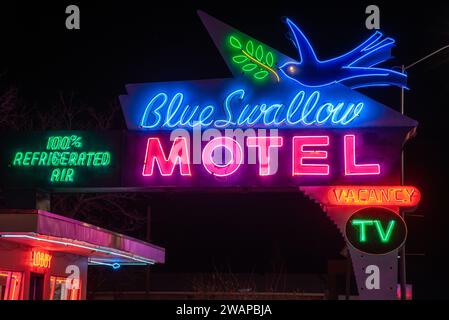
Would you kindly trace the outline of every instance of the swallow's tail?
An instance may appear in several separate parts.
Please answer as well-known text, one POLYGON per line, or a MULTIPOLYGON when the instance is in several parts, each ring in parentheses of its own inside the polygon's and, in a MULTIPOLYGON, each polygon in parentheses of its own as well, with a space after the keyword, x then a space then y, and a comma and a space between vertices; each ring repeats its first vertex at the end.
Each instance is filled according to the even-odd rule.
POLYGON ((377 68, 373 68, 366 70, 363 68, 349 68, 348 70, 349 72, 348 77, 339 82, 353 89, 365 87, 380 86, 395 86, 408 89, 407 84, 407 75, 396 71, 392 70, 377 68))

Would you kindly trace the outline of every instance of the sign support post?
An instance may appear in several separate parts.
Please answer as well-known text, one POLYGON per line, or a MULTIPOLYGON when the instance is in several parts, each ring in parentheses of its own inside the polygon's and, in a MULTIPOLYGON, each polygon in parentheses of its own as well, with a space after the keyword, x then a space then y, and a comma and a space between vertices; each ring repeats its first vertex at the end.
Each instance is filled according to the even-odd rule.
MULTIPOLYGON (((400 279, 400 286, 401 300, 406 300, 406 255, 405 242, 400 251, 400 267, 399 271, 400 279)), ((404 185, 405 171, 405 167, 404 148, 401 151, 401 185, 404 185)), ((401 114, 405 116, 405 111, 404 96, 405 94, 403 86, 401 89, 401 114)), ((401 217, 405 220, 405 213, 403 209, 399 207, 401 217)), ((402 72, 405 72, 405 67, 403 64, 401 67, 402 72)))

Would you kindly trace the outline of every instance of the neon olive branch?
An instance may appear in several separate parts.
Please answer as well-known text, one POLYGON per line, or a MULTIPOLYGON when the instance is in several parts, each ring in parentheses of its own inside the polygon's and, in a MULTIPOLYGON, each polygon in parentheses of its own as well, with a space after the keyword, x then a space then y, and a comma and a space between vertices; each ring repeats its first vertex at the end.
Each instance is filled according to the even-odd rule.
POLYGON ((252 75, 255 79, 260 80, 264 79, 268 76, 270 72, 275 76, 279 83, 280 79, 277 73, 273 68, 274 64, 274 56, 272 52, 264 47, 262 44, 257 45, 256 49, 252 39, 246 41, 245 49, 240 41, 235 35, 230 35, 229 42, 232 47, 239 49, 242 54, 238 54, 232 57, 232 60, 236 63, 242 65, 240 69, 244 72, 250 72, 255 71, 252 75), (259 70, 257 70, 259 66, 259 70))
POLYGON ((280 78, 275 70, 258 61, 251 56, 244 50, 242 48, 242 53, 250 59, 262 67, 266 69, 274 74, 278 82, 280 81, 280 78))

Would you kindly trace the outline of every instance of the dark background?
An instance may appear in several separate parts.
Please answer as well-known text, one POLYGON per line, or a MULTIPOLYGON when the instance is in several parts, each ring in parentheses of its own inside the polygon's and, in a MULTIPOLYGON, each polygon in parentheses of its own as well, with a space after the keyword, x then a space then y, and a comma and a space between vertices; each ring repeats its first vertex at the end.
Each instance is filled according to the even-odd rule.
MULTIPOLYGON (((83 102, 99 108, 107 108, 107 102, 123 94, 125 83, 216 78, 231 75, 196 13, 200 9, 295 58, 295 50, 285 36, 287 28, 281 21, 282 16, 292 17, 309 37, 321 59, 329 58, 348 50, 371 34, 365 27, 367 2, 328 1, 215 2, 182 4, 169 1, 76 1, 2 2, 0 6, 1 17, 0 32, 0 80, 2 88, 12 85, 18 88, 22 98, 35 108, 50 108, 59 92, 72 92, 83 102), (65 7, 69 4, 78 4, 81 12, 81 30, 66 30, 65 25, 65 7)), ((285 273, 325 273, 327 259, 339 257, 343 242, 336 229, 315 204, 296 193, 278 194, 254 193, 224 194, 190 194, 161 194, 150 197, 153 214, 153 242, 167 248, 167 264, 155 267, 155 272, 209 272, 216 268, 230 269, 234 272, 271 272, 283 265, 285 273)), ((425 218, 409 216, 407 220, 409 228, 407 271, 408 279, 414 286, 414 295, 418 298, 449 298, 449 278, 445 260, 448 255, 448 174, 447 128, 449 52, 446 51, 409 70, 410 91, 406 92, 406 115, 419 121, 418 136, 406 144, 406 183, 418 186, 423 193, 421 205, 414 213, 425 218)), ((393 65, 409 64, 441 46, 449 44, 449 4, 443 2, 377 1, 381 14, 381 30, 398 41, 393 65)), ((363 89, 369 95, 396 110, 400 109, 400 92, 398 88, 363 89)), ((124 128, 123 120, 116 123, 117 129, 124 128)))

